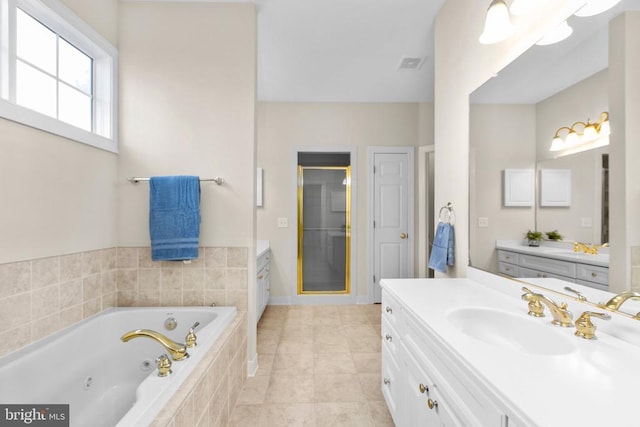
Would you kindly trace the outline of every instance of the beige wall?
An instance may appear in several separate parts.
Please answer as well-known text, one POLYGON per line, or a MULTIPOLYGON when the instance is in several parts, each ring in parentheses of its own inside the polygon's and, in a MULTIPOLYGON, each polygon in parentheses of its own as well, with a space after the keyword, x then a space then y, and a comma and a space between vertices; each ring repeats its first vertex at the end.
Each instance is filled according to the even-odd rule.
MULTIPOLYGON (((255 245, 256 233, 255 190, 256 26, 256 10, 253 4, 122 2, 119 13, 120 85, 120 152, 117 176, 117 193, 118 246, 139 247, 149 246, 148 216, 149 192, 148 183, 133 185, 126 178, 181 174, 198 175, 203 178, 224 177, 225 183, 219 186, 212 182, 202 182, 201 187, 201 215, 200 246, 247 248, 245 277, 255 278, 255 245)), ((250 362, 256 364, 255 286, 249 286, 233 295, 246 295, 246 302, 237 305, 248 308, 248 349, 250 362)))
POLYGON ((469 157, 469 94, 539 39, 545 31, 560 23, 582 4, 579 0, 542 0, 535 12, 530 15, 519 17, 515 34, 508 40, 492 45, 481 45, 477 40, 483 28, 488 3, 471 0, 448 0, 437 15, 435 26, 435 143, 437 160, 435 170, 435 206, 441 206, 451 201, 456 212, 456 267, 450 271, 449 276, 465 276, 468 256, 469 222, 469 177, 468 173, 469 157))
POLYGON ((127 177, 181 174, 199 175, 204 178, 223 177, 226 183, 219 187, 212 182, 202 183, 201 209, 202 215, 200 242, 201 246, 252 246, 255 236, 254 215, 255 143, 256 19, 254 6, 248 4, 176 3, 122 3, 120 9, 120 156, 118 166, 118 246, 144 246, 149 244, 148 219, 148 184, 133 185, 127 182, 127 177))
MULTIPOLYGON (((296 162, 294 149, 309 147, 357 147, 358 174, 355 178, 358 184, 356 261, 357 271, 357 293, 359 301, 368 296, 367 261, 367 146, 418 146, 421 135, 429 133, 423 127, 428 127, 431 115, 429 107, 413 104, 258 103, 258 166, 264 168, 264 207, 258 209, 258 238, 270 241, 272 253, 271 266, 271 294, 274 301, 285 302, 291 295, 296 278, 292 276, 295 257, 294 239, 293 235, 296 219, 292 214, 295 204, 292 196, 296 183, 291 173, 296 162), (289 228, 277 228, 277 217, 288 217, 289 228), (419 123, 428 122, 421 128, 419 123)), ((430 137, 424 136, 426 142, 430 137)))
POLYGON ((611 233, 610 289, 617 292, 630 288, 640 290, 640 277, 637 266, 637 256, 632 257, 632 253, 638 255, 634 248, 640 245, 640 169, 637 164, 640 157, 640 145, 637 140, 640 133, 640 73, 640 52, 637 46, 637 41, 640 37, 640 12, 629 12, 613 20, 610 27, 609 72, 611 125, 612 129, 610 152, 611 184, 610 201, 611 206, 610 220, 613 225, 611 233))
MULTIPOLYGON (((115 213, 116 194, 115 190, 117 155, 0 118, 0 198, 2 205, 0 216, 0 263, 32 259, 113 247, 116 242, 116 230, 115 213)), ((94 26, 106 38, 115 44, 117 37, 117 0, 96 0, 91 2, 91 9, 80 1, 64 1, 67 5, 83 19, 94 26)))
POLYGON ((495 241, 499 239, 515 240, 523 238, 528 229, 535 229, 535 206, 525 207, 503 207, 503 170, 508 169, 535 169, 535 127, 536 117, 534 105, 472 105, 470 112, 470 254, 472 266, 497 273, 497 254, 495 250, 495 241), (488 227, 478 227, 478 217, 487 217, 489 223, 488 227))

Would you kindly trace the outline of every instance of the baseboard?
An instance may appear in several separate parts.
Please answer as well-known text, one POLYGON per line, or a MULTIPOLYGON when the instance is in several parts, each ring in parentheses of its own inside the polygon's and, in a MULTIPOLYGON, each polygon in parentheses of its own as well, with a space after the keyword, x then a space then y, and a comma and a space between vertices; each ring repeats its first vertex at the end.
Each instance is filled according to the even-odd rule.
POLYGON ((258 361, 258 354, 256 353, 253 359, 249 359, 247 362, 247 373, 248 377, 254 377, 256 374, 259 366, 258 361))
POLYGON ((368 295, 364 295, 360 296, 360 294, 357 298, 357 304, 372 304, 370 300, 368 295))
POLYGON ((291 305, 291 298, 290 296, 278 297, 270 296, 269 298, 268 305, 291 305))

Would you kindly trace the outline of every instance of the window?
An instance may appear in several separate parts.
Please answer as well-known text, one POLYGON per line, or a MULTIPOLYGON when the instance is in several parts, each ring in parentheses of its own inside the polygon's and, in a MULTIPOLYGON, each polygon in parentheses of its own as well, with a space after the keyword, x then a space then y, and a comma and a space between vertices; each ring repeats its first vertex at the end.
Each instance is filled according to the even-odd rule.
POLYGON ((117 107, 116 86, 117 50, 57 0, 0 0, 0 44, 2 48, 0 58, 0 116, 30 126, 117 153, 116 111, 117 107))

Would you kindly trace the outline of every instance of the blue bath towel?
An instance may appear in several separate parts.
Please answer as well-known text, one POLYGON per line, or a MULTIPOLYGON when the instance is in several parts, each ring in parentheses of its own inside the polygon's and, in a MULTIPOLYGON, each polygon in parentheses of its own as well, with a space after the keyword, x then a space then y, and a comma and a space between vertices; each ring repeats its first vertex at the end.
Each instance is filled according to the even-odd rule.
POLYGON ((200 215, 200 182, 198 176, 169 176, 165 177, 150 177, 150 197, 149 224, 151 243, 152 260, 156 261, 197 259, 201 216, 200 215))
POLYGON ((454 233, 453 226, 449 223, 439 222, 436 231, 428 265, 432 269, 444 273, 447 271, 447 265, 451 267, 454 263, 454 233))

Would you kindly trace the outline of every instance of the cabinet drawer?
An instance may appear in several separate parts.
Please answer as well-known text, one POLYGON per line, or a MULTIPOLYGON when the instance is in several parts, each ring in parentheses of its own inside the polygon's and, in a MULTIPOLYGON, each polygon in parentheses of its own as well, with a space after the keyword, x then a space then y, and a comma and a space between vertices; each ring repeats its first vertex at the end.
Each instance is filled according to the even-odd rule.
POLYGON ((512 264, 517 264, 519 260, 519 254, 515 252, 506 251, 502 250, 498 250, 498 261, 503 262, 511 263, 512 264))
POLYGON ((401 340, 399 335, 396 331, 390 324, 387 319, 383 318, 382 321, 381 326, 382 346, 387 348, 392 355, 398 360, 399 354, 399 348, 401 340))
POLYGON ((518 277, 523 278, 555 278, 566 281, 570 282, 575 283, 575 279, 571 277, 568 277, 557 274, 551 273, 544 271, 536 270, 527 268, 519 267, 518 277))
POLYGON ((381 381, 381 390, 386 403, 395 425, 400 426, 402 424, 399 418, 399 413, 397 409, 400 398, 401 388, 402 384, 400 378, 400 369, 397 360, 389 351, 386 346, 382 346, 381 355, 382 362, 381 381))
POLYGON ((580 280, 598 283, 598 284, 607 285, 608 283, 608 275, 609 269, 605 267, 602 267, 585 264, 577 264, 577 278, 580 280))
POLYGON ((596 289, 597 289, 605 291, 609 291, 608 285, 606 284, 602 284, 583 280, 577 279, 575 283, 596 289))
POLYGON ((507 275, 513 277, 518 277, 518 271, 519 269, 517 265, 506 263, 508 262, 499 262, 498 265, 498 269, 501 274, 507 275))
POLYGON ((270 250, 268 250, 262 254, 261 255, 257 260, 257 271, 259 271, 269 264, 270 258, 270 250))
POLYGON ((437 342, 425 333, 419 323, 404 313, 406 322, 403 340, 407 350, 431 377, 438 392, 449 405, 456 405, 446 408, 465 426, 500 426, 505 415, 492 401, 488 390, 479 384, 479 380, 473 381, 471 372, 464 371, 458 366, 450 361, 448 357, 440 350, 437 342))
MULTIPOLYGON (((520 254, 519 259, 519 266, 539 271, 558 275, 571 278, 576 278, 576 264, 571 262, 564 261, 528 255, 520 254)), ((556 277, 550 275, 547 277, 556 277)))
POLYGON ((381 311, 382 309, 382 319, 387 321, 396 331, 402 333, 401 326, 399 321, 400 317, 401 306, 396 299, 383 289, 382 296, 381 311))

